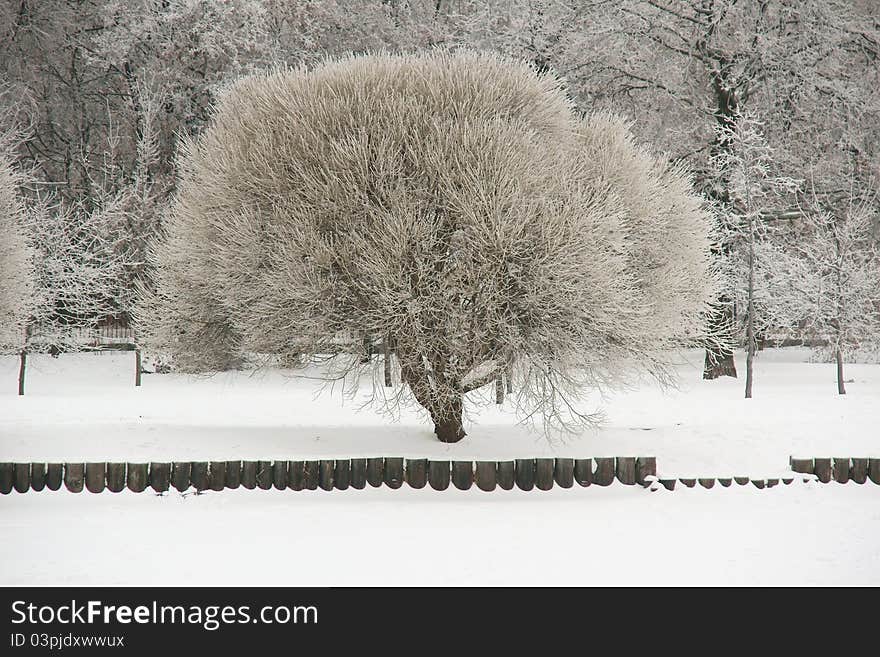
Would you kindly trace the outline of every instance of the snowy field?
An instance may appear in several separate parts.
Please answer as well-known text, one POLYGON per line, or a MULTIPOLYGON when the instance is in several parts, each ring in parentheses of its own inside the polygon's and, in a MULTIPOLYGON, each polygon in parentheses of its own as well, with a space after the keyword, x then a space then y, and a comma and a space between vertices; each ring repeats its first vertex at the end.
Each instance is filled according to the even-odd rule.
MULTIPOLYGON (((651 492, 624 486, 504 492, 369 489, 343 492, 229 491, 182 495, 43 492, 0 496, 0 584, 164 584, 345 585, 374 584, 880 584, 880 485, 797 483, 761 491, 752 486, 651 492)), ((441 445, 419 415, 406 413, 395 423, 336 392, 315 398, 317 383, 284 370, 223 374, 208 378, 145 374, 140 390, 133 387, 133 352, 30 357, 26 397, 16 397, 17 357, 0 359, 0 461, 302 459, 383 455, 388 456, 498 459, 545 455, 594 456, 655 455, 661 475, 768 477, 786 472, 789 456, 880 456, 880 365, 848 365, 846 397, 836 395, 834 365, 808 363, 806 350, 762 351, 756 364, 755 400, 743 400, 741 380, 701 381, 701 353, 685 352, 680 363, 681 390, 663 392, 651 384, 603 400, 608 423, 600 430, 553 444, 519 426, 493 408, 483 411, 468 428, 469 436, 457 445, 441 445)))

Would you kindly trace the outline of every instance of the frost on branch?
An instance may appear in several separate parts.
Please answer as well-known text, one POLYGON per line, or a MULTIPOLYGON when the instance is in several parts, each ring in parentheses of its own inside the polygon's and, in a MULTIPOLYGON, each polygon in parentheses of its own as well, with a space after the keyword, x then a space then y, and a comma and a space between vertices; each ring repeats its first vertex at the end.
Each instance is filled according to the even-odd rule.
MULTIPOLYGON (((413 399, 429 412, 441 441, 463 438, 463 397, 510 370, 518 412, 551 427, 591 421, 594 416, 580 409, 582 391, 618 385, 644 368, 665 381, 669 348, 704 337, 703 312, 716 284, 709 260, 710 219, 685 174, 635 145, 625 124, 607 113, 580 119, 554 77, 491 54, 437 51, 412 56, 377 55, 328 60, 314 69, 283 70, 242 79, 223 96, 210 127, 182 152, 180 186, 165 225, 166 238, 153 249, 159 285, 155 296, 145 299, 143 321, 157 346, 171 349, 180 368, 199 372, 233 365, 245 350, 278 354, 327 353, 330 339, 338 335, 374 335, 392 341, 404 384, 387 403, 394 407, 413 399)), ((344 375, 372 365, 342 354, 333 363, 344 375)))

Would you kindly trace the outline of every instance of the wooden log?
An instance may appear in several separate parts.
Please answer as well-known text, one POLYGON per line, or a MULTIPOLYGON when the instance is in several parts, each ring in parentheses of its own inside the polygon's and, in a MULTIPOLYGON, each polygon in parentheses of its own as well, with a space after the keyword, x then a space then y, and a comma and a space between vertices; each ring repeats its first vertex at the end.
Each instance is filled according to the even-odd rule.
POLYGON ((515 462, 515 482, 517 487, 524 491, 529 491, 534 488, 535 480, 535 463, 534 459, 517 459, 515 462))
POLYGON ((305 462, 301 461, 288 461, 288 471, 287 476, 288 488, 295 491, 300 491, 304 489, 305 477, 305 462))
POLYGON ((92 462, 85 464, 85 486, 88 491, 92 493, 102 493, 106 484, 106 463, 100 463, 92 462))
MULTIPOLYGON (((851 480, 858 484, 863 484, 867 481, 868 463, 868 458, 851 458, 850 479, 851 480)), ((32 474, 32 487, 34 487, 34 479, 32 474)))
POLYGON ((136 493, 140 493, 144 491, 148 484, 148 473, 149 463, 127 463, 127 486, 129 490, 136 493))
POLYGON ((546 491, 552 489, 554 475, 555 459, 551 458, 537 458, 535 461, 535 487, 542 491, 546 491))
POLYGON ((42 491, 46 485, 46 463, 36 462, 31 463, 31 489, 36 492, 42 491))
POLYGON ((320 480, 320 462, 316 460, 304 462, 304 477, 303 482, 305 490, 317 490, 320 480))
POLYGON ((696 478, 679 478, 679 482, 683 485, 689 488, 694 488, 696 485, 696 478))
POLYGON ((769 488, 773 487, 779 484, 779 479, 777 478, 770 478, 766 479, 766 487, 769 488))
POLYGON ((718 482, 721 486, 725 487, 729 487, 730 486, 732 482, 732 478, 718 478, 718 482))
POLYGON ((66 463, 64 466, 64 484, 68 491, 75 493, 82 492, 84 483, 84 463, 66 463))
POLYGON ((225 487, 226 465, 226 461, 217 461, 215 462, 210 462, 208 476, 209 488, 214 491, 222 491, 225 487))
POLYGON ((381 487, 384 476, 384 458, 379 457, 377 458, 367 458, 366 480, 369 485, 373 487, 381 487))
POLYGON ((251 490, 255 489, 257 484, 256 480, 257 478, 258 462, 254 461, 243 461, 241 469, 241 485, 246 489, 251 490))
POLYGON ((259 488, 266 491, 272 487, 273 479, 273 466, 272 461, 257 461, 256 479, 256 483, 259 488))
POLYGON ((14 463, 14 487, 17 492, 22 493, 26 493, 30 488, 30 463, 14 463))
POLYGON ((450 482, 450 461, 438 461, 430 460, 428 464, 428 484, 435 490, 442 491, 448 489, 450 482))
POLYGON ((833 459, 832 466, 832 476, 835 481, 839 483, 847 483, 849 480, 849 476, 851 464, 848 457, 837 457, 833 459))
POLYGON ((596 469, 593 474, 593 479, 592 483, 601 486, 608 486, 613 482, 615 475, 615 457, 594 458, 596 465, 596 469))
POLYGON ((209 477, 209 469, 208 462, 191 462, 191 483, 197 492, 200 492, 208 489, 210 484, 209 477))
POLYGON ((463 490, 467 490, 472 487, 474 479, 474 466, 472 461, 452 461, 452 482, 456 489, 463 490))
POLYGON ((799 473, 810 474, 814 474, 814 461, 811 457, 807 459, 803 458, 792 458, 790 460, 790 467, 792 471, 799 473))
POLYGON ((498 486, 503 490, 512 490, 515 485, 515 461, 502 461, 497 463, 496 475, 498 486))
POLYGON ((714 487, 715 483, 715 478, 699 478, 698 480, 700 485, 706 489, 710 489, 714 487))
POLYGON ((592 459, 578 459, 574 461, 574 480, 581 486, 589 486, 592 484, 593 474, 593 464, 592 459))
POLYGON ((387 457, 384 463, 384 482, 389 488, 396 489, 400 488, 403 484, 404 480, 404 459, 399 457, 387 457))
POLYGON ((172 465, 171 483, 175 489, 182 493, 190 488, 192 464, 189 462, 174 462, 172 465))
POLYGON ((634 485, 636 482, 636 461, 635 457, 620 457, 616 459, 616 476, 619 482, 625 485, 634 485))
POLYGON ((556 458, 554 468, 554 479, 557 485, 563 488, 571 488, 574 483, 574 459, 570 458, 556 458))
POLYGON ((677 481, 676 479, 671 479, 661 478, 657 481, 665 488, 670 491, 674 490, 676 485, 677 481))
POLYGON ((336 490, 345 490, 349 488, 351 476, 351 461, 347 459, 337 459, 335 463, 335 472, 334 476, 335 486, 336 490))
POLYGON ((289 465, 288 461, 279 460, 273 462, 272 478, 274 487, 278 490, 285 490, 288 486, 288 477, 289 465))
POLYGON ((830 483, 832 476, 832 458, 816 458, 814 461, 814 473, 821 483, 830 483))
POLYGON ((783 477, 781 480, 784 485, 789 485, 795 480, 791 477, 783 477))
POLYGON ((242 463, 241 461, 226 461, 226 487, 229 489, 236 489, 241 486, 242 463))
POLYGON ((10 462, 0 463, 0 494, 7 495, 5 494, 10 494, 13 489, 14 483, 14 464, 10 462))
POLYGON ((418 489, 423 489, 427 484, 427 473, 428 463, 427 459, 406 459, 405 472, 406 481, 411 488, 418 489))
MULTIPOLYGON (((106 488, 113 493, 118 493, 125 489, 126 485, 126 463, 117 462, 106 463, 106 488)), ((188 477, 186 486, 188 486, 188 477)))
POLYGON ((366 482, 367 460, 366 458, 351 459, 351 487, 360 490, 366 488, 366 482))
POLYGON ((60 489, 63 481, 63 464, 59 463, 49 463, 47 466, 47 487, 52 491, 56 491, 60 489))
POLYGON ((333 490, 334 486, 335 472, 335 460, 321 460, 319 466, 319 484, 320 488, 326 491, 333 490))
POLYGON ((757 488, 760 489, 764 489, 766 485, 766 481, 764 480, 759 479, 757 480, 752 480, 752 484, 757 488))
POLYGON ((870 458, 868 461, 868 478, 875 484, 880 485, 880 458, 870 458))
POLYGON ((493 461, 478 461, 475 465, 475 483, 479 489, 487 492, 492 491, 497 487, 497 463, 493 461))
POLYGON ((167 462, 151 462, 149 474, 150 482, 150 486, 155 492, 160 494, 168 491, 170 487, 170 478, 171 464, 167 462))
POLYGON ((647 477, 656 477, 657 473, 656 457, 638 457, 636 460, 636 482, 641 485, 644 486, 648 485, 647 477))
POLYGON ((743 485, 743 486, 748 484, 750 480, 749 477, 735 477, 733 478, 735 482, 735 483, 739 485, 743 485))

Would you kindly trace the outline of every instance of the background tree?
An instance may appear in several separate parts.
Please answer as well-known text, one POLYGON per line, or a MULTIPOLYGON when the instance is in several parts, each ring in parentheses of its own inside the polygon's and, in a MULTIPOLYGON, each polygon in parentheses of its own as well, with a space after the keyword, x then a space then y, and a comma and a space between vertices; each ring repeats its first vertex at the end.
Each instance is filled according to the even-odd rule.
MULTIPOLYGON (((166 222, 167 237, 154 249, 159 285, 156 295, 145 298, 144 323, 156 344, 168 346, 185 369, 202 370, 228 364, 245 350, 283 354, 306 350, 320 353, 332 335, 366 333, 393 337, 404 383, 391 403, 414 400, 429 412, 441 441, 462 439, 464 394, 494 382, 512 361, 519 411, 555 427, 593 419, 578 409, 578 396, 585 388, 615 386, 641 368, 666 381, 669 348, 704 336, 703 314, 716 282, 708 257, 710 220, 684 174, 635 145, 625 125, 607 114, 578 118, 555 77, 494 56, 440 51, 408 56, 363 56, 325 62, 310 71, 301 69, 242 79, 223 97, 210 127, 183 151, 179 189, 166 222)), ((356 357, 340 355, 334 364, 346 375, 369 366, 356 357)))

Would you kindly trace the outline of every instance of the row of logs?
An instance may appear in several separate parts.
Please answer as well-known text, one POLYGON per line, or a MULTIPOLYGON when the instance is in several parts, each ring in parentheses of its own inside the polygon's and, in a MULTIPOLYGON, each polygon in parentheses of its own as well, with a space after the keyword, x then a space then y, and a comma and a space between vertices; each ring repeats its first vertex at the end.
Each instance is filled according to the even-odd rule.
POLYGON ((850 481, 860 484, 864 483, 869 479, 876 484, 880 484, 880 458, 859 458, 837 457, 835 458, 790 458, 790 467, 795 472, 815 475, 818 481, 825 483, 832 481, 843 483, 850 481))
POLYGON ((486 492, 496 489, 549 490, 555 485, 565 488, 574 486, 610 485, 615 479, 626 485, 647 485, 656 477, 656 459, 652 457, 613 457, 589 459, 555 458, 540 458, 503 461, 441 461, 392 457, 299 461, 238 461, 126 463, 0 463, 0 493, 52 490, 58 490, 62 484, 71 492, 89 491, 97 494, 106 489, 117 493, 126 488, 134 492, 142 492, 148 488, 162 494, 172 487, 183 493, 191 487, 197 491, 245 488, 307 490, 362 489, 367 486, 399 488, 405 483, 416 490, 428 485, 435 490, 446 490, 450 485, 464 491, 474 486, 486 492))

